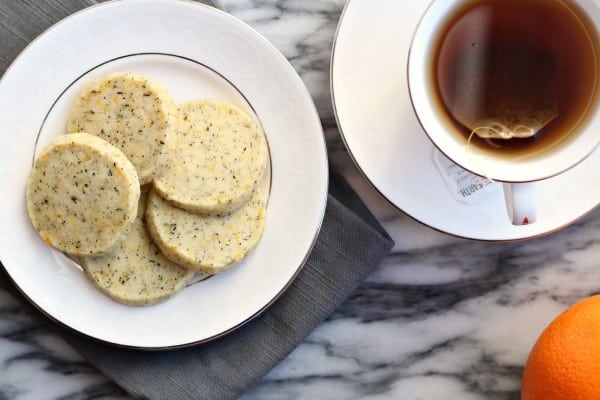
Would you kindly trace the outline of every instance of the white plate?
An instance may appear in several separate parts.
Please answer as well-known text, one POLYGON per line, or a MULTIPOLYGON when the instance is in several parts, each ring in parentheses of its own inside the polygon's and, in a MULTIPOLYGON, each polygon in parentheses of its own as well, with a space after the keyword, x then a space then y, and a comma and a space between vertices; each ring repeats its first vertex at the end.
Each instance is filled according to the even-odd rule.
POLYGON ((433 161, 433 146, 420 126, 411 105, 407 86, 406 67, 409 48, 413 32, 429 1, 349 0, 339 23, 332 56, 331 81, 333 102, 340 131, 351 156, 362 173, 382 195, 398 208, 420 222, 440 231, 463 237, 484 240, 515 240, 541 236, 563 228, 591 211, 600 202, 600 151, 597 151, 582 163, 564 174, 538 183, 539 211, 538 221, 528 226, 513 226, 507 218, 501 190, 494 190, 470 203, 459 202, 451 193, 433 161))
POLYGON ((323 132, 312 100, 301 80, 286 59, 259 34, 238 20, 216 9, 190 2, 166 0, 133 0, 103 4, 87 9, 60 22, 35 40, 14 62, 0 82, 0 124, 3 134, 0 182, 3 191, 1 199, 0 259, 19 289, 45 314, 74 330, 105 342, 135 348, 160 349, 183 346, 213 339, 225 334, 251 319, 271 304, 289 285, 304 263, 316 239, 324 213, 327 193, 327 159, 323 132), (25 185, 35 154, 56 135, 64 133, 68 110, 77 92, 92 78, 114 71, 130 71, 144 74, 162 83, 178 102, 196 98, 217 98, 230 101, 256 116, 265 130, 271 155, 271 189, 263 238, 252 254, 237 267, 187 288, 173 298, 159 305, 141 308, 120 305, 94 289, 79 269, 63 255, 46 246, 33 230, 27 218, 25 199, 25 185))

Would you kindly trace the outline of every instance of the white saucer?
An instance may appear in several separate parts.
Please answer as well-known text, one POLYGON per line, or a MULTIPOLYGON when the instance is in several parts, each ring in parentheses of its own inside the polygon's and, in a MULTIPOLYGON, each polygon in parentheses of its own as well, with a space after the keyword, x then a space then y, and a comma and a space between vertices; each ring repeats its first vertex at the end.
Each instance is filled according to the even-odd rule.
POLYGON ((525 226, 513 226, 508 220, 501 190, 493 190, 470 203, 459 202, 453 195, 433 161, 433 146, 420 126, 411 105, 407 86, 406 67, 408 53, 413 31, 429 2, 349 0, 340 19, 332 56, 331 83, 333 102, 340 131, 351 156, 362 173, 382 195, 398 208, 420 222, 442 232, 466 238, 495 241, 524 239, 541 236, 554 232, 574 222, 592 210, 600 200, 600 151, 596 151, 582 163, 559 176, 538 183, 539 215, 536 223, 525 226))
POLYGON ((294 69, 276 48, 250 27, 230 15, 199 3, 167 0, 132 0, 103 3, 70 16, 48 30, 28 46, 7 71, 0 82, 0 125, 3 129, 3 155, 0 161, 0 186, 2 190, 0 213, 0 260, 14 283, 32 303, 49 317, 79 333, 110 344, 148 350, 180 347, 216 339, 234 330, 267 309, 289 286, 302 268, 315 242, 325 211, 328 181, 326 147, 320 122, 311 97, 294 69), (79 91, 95 78, 116 71, 136 72, 156 80, 166 87, 177 103, 198 98, 214 98, 231 102, 254 116, 264 129, 269 145, 271 166, 269 199, 263 236, 255 250, 236 267, 187 287, 174 297, 160 304, 146 307, 132 307, 117 303, 100 293, 69 258, 45 245, 28 220, 25 199, 26 182, 35 156, 56 135, 65 133, 68 113, 79 91))

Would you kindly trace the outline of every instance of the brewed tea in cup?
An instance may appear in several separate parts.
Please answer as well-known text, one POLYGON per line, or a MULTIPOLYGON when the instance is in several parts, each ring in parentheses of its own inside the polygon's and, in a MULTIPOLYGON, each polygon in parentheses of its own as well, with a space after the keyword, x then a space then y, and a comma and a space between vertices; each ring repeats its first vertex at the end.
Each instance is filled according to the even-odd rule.
POLYGON ((598 110, 600 94, 600 34, 600 4, 594 0, 434 0, 420 21, 411 44, 408 65, 408 78, 411 100, 420 123, 431 140, 446 156, 465 169, 493 180, 504 182, 507 210, 512 222, 517 225, 532 223, 537 217, 533 182, 559 174, 578 164, 594 150, 600 141, 600 114, 598 110))

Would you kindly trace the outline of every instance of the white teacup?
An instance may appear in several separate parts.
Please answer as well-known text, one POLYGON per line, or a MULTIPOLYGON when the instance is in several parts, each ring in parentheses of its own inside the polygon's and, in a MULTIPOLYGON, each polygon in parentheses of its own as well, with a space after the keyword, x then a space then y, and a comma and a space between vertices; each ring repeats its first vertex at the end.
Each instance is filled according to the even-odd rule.
MULTIPOLYGON (((446 103, 439 88, 439 50, 442 37, 449 32, 449 28, 467 8, 475 4, 493 3, 500 0, 433 0, 420 21, 413 37, 408 62, 408 82, 411 100, 420 123, 435 146, 451 160, 468 171, 493 180, 503 182, 507 212, 512 223, 518 225, 533 223, 537 218, 535 182, 563 173, 583 160, 592 153, 600 142, 600 114, 598 105, 600 96, 600 2, 596 0, 541 0, 549 3, 555 1, 581 17, 588 36, 590 49, 589 59, 596 63, 587 70, 592 71, 590 92, 586 94, 589 98, 585 109, 579 108, 580 117, 572 120, 556 121, 557 126, 565 133, 546 147, 542 146, 531 151, 525 150, 513 153, 494 150, 472 144, 472 137, 467 128, 462 130, 448 110, 453 106, 446 103)), ((563 106, 562 91, 557 89, 556 107, 560 118, 563 106)), ((530 1, 515 0, 515 12, 519 12, 520 4, 526 4, 530 1)), ((560 71, 564 60, 557 60, 553 65, 560 71)), ((567 40, 557 33, 556 41, 567 40)), ((479 44, 477 37, 472 43, 473 47, 479 44)))

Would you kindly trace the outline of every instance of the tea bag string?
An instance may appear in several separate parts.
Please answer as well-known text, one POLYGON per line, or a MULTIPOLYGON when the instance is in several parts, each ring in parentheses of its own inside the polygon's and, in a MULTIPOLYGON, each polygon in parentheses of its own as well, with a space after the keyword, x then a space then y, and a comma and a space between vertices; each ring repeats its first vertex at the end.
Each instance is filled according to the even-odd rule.
POLYGON ((476 135, 478 129, 487 129, 496 130, 492 127, 475 127, 470 134, 465 145, 465 149, 468 156, 475 166, 482 167, 477 169, 483 172, 483 176, 489 183, 493 183, 496 181, 491 178, 486 168, 483 167, 476 156, 471 150, 469 146, 474 135, 476 135))

